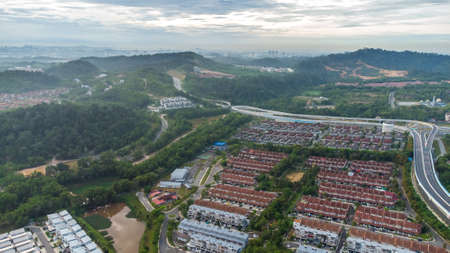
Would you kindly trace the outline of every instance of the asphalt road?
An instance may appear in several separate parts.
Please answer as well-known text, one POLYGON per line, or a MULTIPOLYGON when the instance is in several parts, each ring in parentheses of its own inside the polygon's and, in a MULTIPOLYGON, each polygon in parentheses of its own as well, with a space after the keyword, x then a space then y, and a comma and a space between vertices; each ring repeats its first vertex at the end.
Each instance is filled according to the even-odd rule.
POLYGON ((136 195, 141 203, 149 213, 150 212, 155 209, 153 207, 146 196, 144 192, 137 192, 136 195))
POLYGON ((440 155, 438 156, 445 156, 447 153, 445 146, 442 140, 443 139, 438 138, 440 139, 437 139, 437 140, 439 147, 440 151, 440 155))
POLYGON ((43 233, 43 232, 39 227, 33 226, 31 226, 29 227, 32 232, 37 235, 39 239, 42 243, 45 248, 47 253, 54 253, 54 251, 46 237, 43 233))
POLYGON ((161 227, 161 232, 159 240, 159 252, 162 253, 184 253, 185 251, 173 247, 168 244, 166 233, 168 226, 168 217, 166 213, 164 221, 161 227))
POLYGON ((161 114, 160 116, 161 122, 161 127, 154 139, 154 142, 158 140, 160 138, 161 134, 165 132, 168 128, 168 123, 166 119, 165 118, 165 114, 161 114))
POLYGON ((417 179, 421 187, 423 187, 427 194, 438 207, 439 211, 440 212, 447 216, 446 222, 448 222, 448 214, 450 211, 450 198, 447 192, 443 188, 440 184, 435 174, 434 169, 434 165, 433 160, 431 154, 431 150, 434 137, 437 133, 437 129, 433 128, 432 132, 429 135, 427 139, 424 131, 420 132, 420 133, 415 130, 412 131, 414 140, 415 171, 417 179))

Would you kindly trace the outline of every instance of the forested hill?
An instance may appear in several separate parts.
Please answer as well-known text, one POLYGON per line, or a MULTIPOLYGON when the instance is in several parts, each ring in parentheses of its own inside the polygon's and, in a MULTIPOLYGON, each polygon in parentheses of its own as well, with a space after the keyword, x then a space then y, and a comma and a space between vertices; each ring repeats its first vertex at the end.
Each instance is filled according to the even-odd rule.
POLYGON ((62 63, 52 67, 47 70, 46 73, 58 77, 62 79, 71 80, 75 78, 88 77, 100 73, 99 69, 94 65, 87 61, 80 60, 71 61, 66 63, 62 63))
POLYGON ((43 89, 55 88, 60 86, 60 80, 56 77, 50 76, 44 73, 38 72, 16 71, 5 71, 0 73, 0 93, 16 93, 32 91, 36 90, 43 89))
POLYGON ((150 129, 153 122, 159 122, 158 118, 143 113, 139 113, 125 107, 115 105, 107 106, 96 105, 54 104, 41 104, 30 108, 22 109, 0 114, 0 161, 0 165, 9 162, 25 166, 40 165, 55 156, 59 159, 71 159, 87 154, 95 154, 107 150, 120 148, 136 140, 142 136, 150 129))
POLYGON ((131 71, 146 68, 151 68, 163 71, 166 71, 172 69, 182 69, 189 72, 192 71, 194 66, 205 67, 218 66, 219 64, 192 52, 184 52, 180 53, 172 53, 148 55, 126 56, 121 56, 101 58, 97 57, 82 58, 83 61, 87 61, 104 71, 118 72, 131 71))
POLYGON ((441 74, 444 76, 450 76, 450 56, 437 54, 406 51, 401 52, 378 49, 362 49, 354 52, 335 54, 313 58, 300 62, 297 67, 297 71, 313 73, 321 73, 328 72, 328 74, 333 73, 337 77, 345 78, 372 77, 407 77, 428 76, 431 74, 441 74), (402 73, 401 71, 407 71, 402 73))

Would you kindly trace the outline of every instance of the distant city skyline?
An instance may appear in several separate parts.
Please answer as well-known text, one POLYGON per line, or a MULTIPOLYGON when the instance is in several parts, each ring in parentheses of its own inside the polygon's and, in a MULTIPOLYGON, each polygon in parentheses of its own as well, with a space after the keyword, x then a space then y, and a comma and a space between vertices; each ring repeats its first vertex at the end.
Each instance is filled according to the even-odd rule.
POLYGON ((262 0, 154 0, 150 1, 138 0, 2 0, 0 4, 0 46, 42 45, 77 46, 81 45, 125 49, 154 50, 159 49, 184 51, 199 48, 207 50, 238 51, 257 51, 278 50, 288 52, 309 52, 313 54, 350 51, 366 47, 380 48, 399 51, 408 50, 450 54, 450 20, 448 16, 450 8, 450 0, 345 0, 337 1, 329 0, 311 1, 277 0, 270 1, 262 0))

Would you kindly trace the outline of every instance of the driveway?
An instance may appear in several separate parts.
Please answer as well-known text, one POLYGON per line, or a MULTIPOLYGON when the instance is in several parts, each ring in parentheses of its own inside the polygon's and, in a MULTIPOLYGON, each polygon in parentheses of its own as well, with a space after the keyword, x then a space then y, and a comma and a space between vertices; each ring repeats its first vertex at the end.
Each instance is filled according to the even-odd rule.
POLYGON ((137 192, 136 195, 141 203, 149 213, 150 212, 155 209, 153 207, 146 196, 144 192, 137 192))

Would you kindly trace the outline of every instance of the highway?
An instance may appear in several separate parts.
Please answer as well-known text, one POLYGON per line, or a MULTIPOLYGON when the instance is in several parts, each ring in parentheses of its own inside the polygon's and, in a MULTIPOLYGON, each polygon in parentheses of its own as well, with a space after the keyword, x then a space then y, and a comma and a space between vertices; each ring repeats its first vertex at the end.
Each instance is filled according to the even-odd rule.
POLYGON ((430 201, 425 201, 430 209, 434 211, 445 224, 449 225, 450 217, 450 199, 449 194, 439 181, 435 171, 431 150, 434 139, 440 129, 436 125, 425 122, 410 120, 388 119, 339 117, 329 116, 314 115, 296 114, 267 110, 255 107, 247 106, 232 106, 232 110, 238 112, 249 115, 268 118, 285 121, 296 122, 316 122, 349 124, 368 125, 376 125, 381 126, 382 122, 399 123, 417 126, 417 128, 395 125, 396 129, 406 130, 410 133, 414 141, 414 165, 415 175, 419 186, 430 201))

